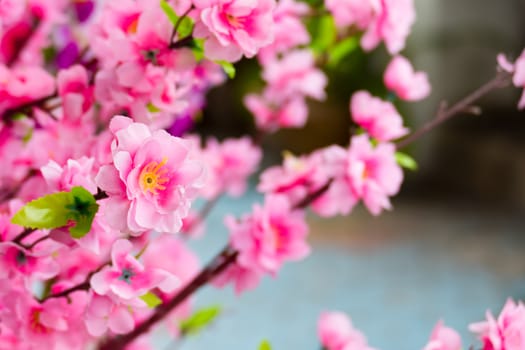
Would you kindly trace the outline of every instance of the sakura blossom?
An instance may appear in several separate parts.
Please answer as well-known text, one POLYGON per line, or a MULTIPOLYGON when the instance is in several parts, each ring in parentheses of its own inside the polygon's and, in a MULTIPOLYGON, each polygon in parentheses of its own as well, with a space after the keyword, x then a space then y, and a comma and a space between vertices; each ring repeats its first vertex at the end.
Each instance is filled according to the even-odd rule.
POLYGON ((445 326, 443 321, 439 321, 436 325, 431 334, 430 339, 428 343, 422 350, 458 350, 462 348, 461 343, 461 338, 457 332, 453 329, 445 326))
POLYGON ((405 57, 398 55, 393 58, 387 67, 384 74, 384 82, 386 87, 402 99, 409 101, 417 101, 426 98, 430 93, 431 89, 427 74, 423 72, 415 72, 410 62, 405 57))

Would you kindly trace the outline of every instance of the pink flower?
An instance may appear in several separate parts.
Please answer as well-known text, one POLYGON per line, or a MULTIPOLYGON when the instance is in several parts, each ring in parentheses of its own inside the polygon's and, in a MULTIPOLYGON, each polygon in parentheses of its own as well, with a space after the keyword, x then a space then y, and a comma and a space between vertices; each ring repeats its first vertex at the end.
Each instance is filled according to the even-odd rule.
POLYGON ((103 296, 92 293, 84 316, 84 320, 88 333, 95 337, 99 337, 105 334, 108 329, 117 334, 124 334, 132 330, 135 326, 135 322, 128 305, 117 303, 107 296, 103 296))
POLYGON ((380 6, 380 0, 325 0, 326 6, 334 18, 336 26, 340 28, 348 27, 354 25, 361 30, 365 29, 370 25, 380 6))
POLYGON ((413 0, 367 0, 373 3, 375 14, 365 33, 362 38, 361 43, 362 47, 367 51, 374 49, 383 40, 388 50, 392 54, 397 54, 404 48, 406 39, 410 33, 411 29, 416 17, 413 0))
POLYGON ((58 93, 62 100, 62 107, 63 113, 66 118, 76 119, 82 116, 91 108, 93 101, 93 88, 88 85, 88 75, 86 69, 82 66, 76 65, 67 69, 59 71, 57 77, 58 93))
POLYGON ((365 337, 360 331, 355 329, 350 320, 344 313, 338 312, 326 312, 320 315, 318 323, 318 334, 321 344, 328 350, 373 350, 367 345, 367 341, 365 337))
POLYGON ((311 51, 305 49, 303 50, 297 50, 289 52, 280 60, 273 60, 264 65, 263 78, 268 83, 268 97, 275 101, 280 101, 297 96, 307 96, 317 100, 323 100, 325 97, 325 88, 327 84, 327 79, 323 72, 315 67, 314 57, 311 51))
POLYGON ((51 160, 48 164, 41 168, 42 175, 51 189, 54 191, 68 191, 75 186, 82 186, 93 194, 97 192, 97 187, 94 181, 93 167, 94 163, 94 159, 92 158, 83 157, 77 160, 69 159, 66 165, 62 167, 56 162, 51 160))
POLYGON ((275 6, 275 0, 194 0, 193 3, 197 10, 198 21, 195 26, 194 35, 199 38, 206 38, 204 46, 206 57, 216 60, 238 61, 243 55, 249 58, 255 56, 259 49, 271 43, 273 39, 273 17, 272 12, 275 6))
POLYGON ((291 0, 280 0, 273 14, 274 22, 273 27, 275 31, 275 38, 272 44, 264 47, 259 51, 258 58, 263 64, 275 58, 277 54, 284 53, 285 51, 297 46, 306 44, 310 42, 310 36, 301 20, 301 16, 309 13, 309 8, 307 4, 291 0))
POLYGON ((182 219, 187 216, 191 203, 203 185, 203 167, 201 163, 190 158, 190 142, 170 135, 165 130, 159 130, 152 133, 146 125, 139 123, 134 123, 128 118, 117 116, 112 119, 110 127, 116 138, 112 148, 114 165, 102 166, 96 178, 97 185, 111 195, 106 201, 107 221, 113 228, 131 231, 136 234, 149 230, 154 230, 165 233, 177 233, 182 225, 182 219))
POLYGON ((220 143, 215 139, 208 139, 203 154, 203 159, 209 167, 209 173, 208 180, 202 191, 203 196, 208 199, 212 199, 225 192, 232 196, 238 197, 245 192, 248 178, 251 174, 255 172, 262 156, 260 149, 254 145, 248 137, 237 139, 227 139, 220 143))
POLYGON ((253 114, 257 127, 262 130, 275 131, 281 128, 299 128, 304 126, 306 122, 308 114, 308 110, 305 99, 301 97, 296 97, 283 102, 274 102, 268 99, 265 95, 261 96, 253 94, 245 96, 244 103, 247 109, 253 114))
POLYGON ((483 350, 520 350, 525 348, 525 305, 521 302, 516 303, 510 298, 506 303, 496 321, 491 313, 487 311, 487 321, 478 323, 471 324, 469 328, 472 332, 477 333, 483 343, 483 350))
POLYGON ((392 91, 403 100, 412 101, 416 101, 426 98, 430 93, 431 89, 426 72, 415 72, 409 60, 402 56, 398 55, 393 58, 387 67, 384 76, 384 82, 387 88, 392 91))
POLYGON ((443 321, 439 321, 433 330, 428 343, 423 350, 461 350, 461 340, 460 336, 456 331, 449 327, 445 327, 443 321))
POLYGON ((375 147, 373 147, 367 135, 353 136, 348 153, 348 161, 347 174, 349 183, 353 192, 358 198, 362 198, 364 203, 372 214, 376 215, 380 214, 382 210, 392 208, 388 197, 395 195, 399 191, 403 178, 403 173, 395 158, 395 145, 387 143, 381 143, 375 147))
POLYGON ((165 292, 172 292, 178 285, 178 279, 167 271, 155 268, 145 268, 131 253, 133 247, 131 243, 124 239, 119 239, 113 245, 111 252, 111 257, 112 263, 111 267, 107 266, 92 276, 90 281, 92 289, 99 295, 114 295, 124 300, 130 300, 141 296, 147 293, 151 289, 156 287, 165 292))
POLYGON ((248 291, 256 288, 258 285, 262 276, 262 273, 251 269, 245 268, 238 264, 239 263, 234 263, 223 272, 219 275, 213 279, 212 284, 218 288, 222 288, 231 283, 233 283, 234 289, 236 294, 239 295, 245 291, 248 291))
POLYGON ((290 260, 300 260, 309 254, 309 247, 305 240, 308 231, 303 212, 292 209, 286 197, 275 195, 266 196, 264 206, 255 205, 252 214, 245 216, 238 222, 231 217, 227 218, 226 223, 231 233, 231 245, 239 251, 238 264, 247 269, 272 274, 276 274, 284 262, 290 260))
POLYGON ((351 97, 350 108, 353 120, 360 126, 364 128, 371 136, 382 142, 393 140, 401 137, 407 134, 409 130, 403 126, 403 120, 392 103, 373 96, 366 91, 358 91, 351 97))

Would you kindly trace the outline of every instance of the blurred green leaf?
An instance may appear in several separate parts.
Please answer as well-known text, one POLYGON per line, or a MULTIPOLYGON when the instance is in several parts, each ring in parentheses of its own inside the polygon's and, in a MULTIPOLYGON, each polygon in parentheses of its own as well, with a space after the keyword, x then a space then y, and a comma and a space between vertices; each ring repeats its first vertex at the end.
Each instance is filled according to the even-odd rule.
POLYGON ((161 111, 161 109, 160 109, 152 103, 150 101, 146 106, 147 110, 152 113, 157 113, 161 111))
POLYGON ((72 204, 67 205, 69 218, 76 222, 75 224, 68 229, 73 238, 80 238, 86 235, 90 231, 93 220, 98 210, 98 205, 93 195, 84 188, 80 186, 72 187, 71 193, 72 197, 72 204))
POLYGON ((180 37, 185 37, 189 35, 193 32, 194 23, 192 19, 190 17, 186 16, 181 20, 181 21, 177 30, 180 37))
POLYGON ((329 55, 328 66, 334 67, 338 65, 342 60, 344 58, 354 51, 359 45, 359 41, 357 37, 348 37, 335 45, 330 51, 329 55))
POLYGON ((139 297, 142 300, 146 303, 149 308, 154 308, 157 306, 162 304, 162 301, 158 296, 151 292, 149 292, 139 297))
POLYGON ((258 350, 271 350, 272 348, 270 344, 267 340, 263 340, 259 346, 258 350))
POLYGON ((170 5, 167 1, 163 0, 160 0, 160 5, 163 11, 166 15, 172 24, 175 26, 179 18, 172 7, 170 5))
POLYGON ((310 45, 311 49, 317 54, 325 53, 335 43, 336 39, 337 33, 333 17, 328 15, 324 15, 317 20, 314 25, 313 36, 312 41, 310 45))
POLYGON ((219 316, 222 311, 221 306, 212 306, 204 308, 197 310, 192 316, 180 322, 180 329, 181 333, 186 334, 192 335, 197 333, 212 322, 219 316))
POLYGON ((396 152, 395 155, 396 160, 399 165, 404 168, 415 171, 418 167, 417 163, 414 158, 404 153, 400 152, 396 152))
POLYGON ((197 62, 200 62, 204 57, 204 51, 203 47, 204 43, 204 39, 195 39, 195 37, 192 41, 190 46, 194 56, 197 62))
POLYGON ((232 79, 235 77, 236 71, 235 67, 232 63, 225 61, 216 61, 223 69, 230 79, 232 79))

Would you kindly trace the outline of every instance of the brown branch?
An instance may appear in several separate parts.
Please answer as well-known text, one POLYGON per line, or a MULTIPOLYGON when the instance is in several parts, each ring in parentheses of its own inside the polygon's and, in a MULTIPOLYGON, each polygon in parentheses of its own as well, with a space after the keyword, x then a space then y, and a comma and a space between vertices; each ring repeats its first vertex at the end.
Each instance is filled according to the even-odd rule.
POLYGON ((33 228, 25 228, 22 232, 13 239, 13 243, 19 244, 20 245, 23 239, 24 239, 37 230, 33 228))
POLYGON ((180 40, 174 43, 173 42, 174 39, 178 29, 184 19, 189 13, 193 8, 193 4, 185 13, 184 11, 183 15, 178 18, 174 26, 170 37, 169 43, 169 48, 174 48, 173 45, 177 44, 180 40))
MULTIPOLYGON (((170 300, 166 303, 161 305, 157 308, 152 316, 138 326, 131 332, 121 336, 110 338, 99 346, 98 350, 122 350, 129 344, 138 337, 148 332, 156 323, 160 321, 179 305, 187 298, 224 271, 232 264, 236 261, 239 252, 227 245, 202 271, 170 300)), ((325 185, 307 196, 293 207, 295 209, 300 209, 307 206, 329 189, 332 180, 329 180, 325 185)))
POLYGON ((85 281, 70 288, 66 289, 61 292, 53 294, 51 294, 45 297, 40 301, 41 303, 49 299, 62 297, 66 297, 70 294, 76 291, 84 290, 88 291, 90 287, 90 283, 89 280, 92 274, 90 274, 86 280, 87 281, 85 281))
POLYGON ((38 107, 43 107, 44 103, 58 96, 55 92, 54 94, 26 103, 21 105, 5 111, 2 115, 2 121, 7 124, 12 123, 12 118, 19 113, 28 114, 32 111, 33 108, 38 107))
POLYGON ((494 78, 477 89, 459 101, 448 109, 446 103, 442 102, 436 114, 435 118, 426 123, 419 129, 397 143, 397 149, 401 149, 412 143, 438 126, 453 117, 462 113, 468 113, 477 112, 477 108, 473 108, 473 103, 494 90, 506 87, 510 84, 511 74, 505 71, 499 71, 494 78))
POLYGON ((143 334, 148 332, 150 328, 165 317, 188 297, 221 273, 232 263, 237 259, 238 252, 227 246, 188 284, 181 290, 170 300, 166 303, 159 306, 153 315, 145 321, 139 325, 131 332, 121 336, 111 338, 99 346, 98 350, 122 350, 135 339, 143 334))
POLYGON ((98 187, 97 192, 94 196, 95 200, 99 200, 104 199, 109 197, 109 195, 104 191, 99 188, 98 187))

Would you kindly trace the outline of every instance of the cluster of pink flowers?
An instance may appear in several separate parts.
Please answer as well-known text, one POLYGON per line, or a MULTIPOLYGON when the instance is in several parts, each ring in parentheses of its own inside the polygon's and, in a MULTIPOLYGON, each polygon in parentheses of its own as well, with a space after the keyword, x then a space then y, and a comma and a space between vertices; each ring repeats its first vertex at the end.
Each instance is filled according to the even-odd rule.
MULTIPOLYGON (((305 211, 308 207, 321 216, 347 215, 361 201, 374 216, 392 207, 390 199, 399 192, 404 177, 394 141, 410 133, 392 100, 419 101, 431 92, 426 73, 415 70, 408 59, 400 55, 415 18, 413 0, 327 0, 316 5, 294 0, 49 0, 0 0, 0 203, 0 349, 85 349, 115 340, 161 313, 174 337, 184 333, 179 324, 192 313, 190 294, 208 281, 220 286, 232 284, 238 293, 255 287, 264 275, 276 276, 284 264, 306 258, 310 251, 305 211), (264 201, 239 219, 225 218, 230 237, 225 250, 200 272, 199 261, 183 240, 204 232, 203 219, 222 195, 238 197, 247 191, 249 178, 257 172, 263 157, 261 137, 280 128, 303 127, 308 119, 307 100, 326 100, 327 77, 321 68, 330 57, 316 48, 304 22, 320 13, 327 18, 325 8, 333 15, 333 46, 361 31, 361 45, 367 52, 384 42, 392 58, 383 75, 385 96, 374 96, 361 89, 350 97, 350 116, 359 129, 346 146, 330 145, 301 156, 286 155, 282 164, 263 169, 256 188, 264 194, 264 201), (264 85, 260 93, 247 95, 243 102, 254 118, 257 136, 219 139, 191 135, 210 89, 225 82, 238 60, 257 57, 264 85), (193 204, 199 198, 205 203, 198 214, 193 204)), ((515 350, 524 348, 524 305, 509 301, 496 321, 489 313, 487 322, 471 326, 484 343, 484 350, 515 350)), ((328 350, 371 350, 362 334, 343 314, 323 314, 319 326, 321 342, 328 350)), ((460 340, 456 332, 438 323, 425 350, 459 350, 460 340)), ((525 51, 513 64, 500 57, 500 67, 512 76, 515 87, 525 87, 525 51)), ((126 349, 151 349, 144 333, 126 349)), ((518 106, 525 107, 525 93, 518 106)))

